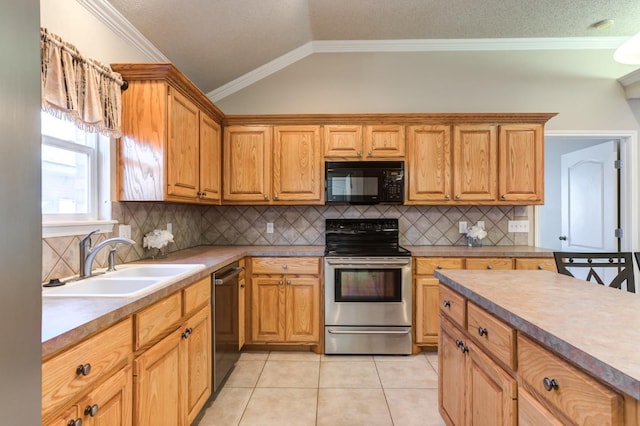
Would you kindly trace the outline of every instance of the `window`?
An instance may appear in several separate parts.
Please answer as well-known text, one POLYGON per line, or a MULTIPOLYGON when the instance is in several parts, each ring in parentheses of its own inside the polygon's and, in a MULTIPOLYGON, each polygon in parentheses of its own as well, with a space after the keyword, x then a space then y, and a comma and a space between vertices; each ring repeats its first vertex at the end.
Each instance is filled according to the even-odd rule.
POLYGON ((97 209, 97 174, 98 170, 97 157, 97 134, 87 133, 77 128, 73 123, 58 119, 46 113, 42 113, 42 205, 43 221, 78 220, 98 220, 97 209))
POLYGON ((110 218, 109 205, 109 139, 95 133, 85 132, 68 121, 59 119, 45 112, 41 112, 41 121, 42 143, 41 147, 42 181, 42 197, 41 201, 43 226, 43 236, 78 235, 87 233, 86 225, 92 230, 99 226, 103 232, 108 230, 101 225, 110 218), (64 224, 65 230, 59 227, 64 224))

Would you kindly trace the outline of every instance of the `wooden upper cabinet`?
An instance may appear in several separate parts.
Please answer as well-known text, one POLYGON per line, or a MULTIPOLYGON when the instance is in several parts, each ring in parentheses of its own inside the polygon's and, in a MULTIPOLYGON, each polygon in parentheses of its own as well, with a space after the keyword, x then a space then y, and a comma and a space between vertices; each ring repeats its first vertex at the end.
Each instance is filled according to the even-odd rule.
POLYGON ((271 168, 270 154, 272 150, 272 129, 268 126, 230 126, 224 128, 223 147, 223 201, 233 203, 267 203, 270 197, 271 188, 270 184, 271 168))
POLYGON ((167 153, 167 194, 171 200, 175 196, 180 197, 197 198, 199 188, 199 111, 195 104, 178 92, 169 88, 168 112, 169 118, 167 153))
POLYGON ((307 204, 322 204, 324 199, 323 182, 324 164, 321 154, 320 126, 297 126, 277 126, 274 129, 273 160, 272 170, 273 170, 272 200, 277 203, 303 202, 307 204))
POLYGON ((222 193, 221 189, 221 139, 222 135, 220 125, 206 115, 200 114, 200 165, 200 198, 217 203, 221 200, 222 193))
POLYGON ((543 177, 544 167, 544 148, 543 129, 542 125, 501 125, 500 129, 499 144, 499 167, 498 171, 499 193, 499 199, 504 202, 523 201, 533 204, 544 204, 544 181, 543 177))
POLYGON ((222 121, 223 114, 199 89, 171 64, 165 63, 146 64, 111 64, 112 69, 120 74, 128 83, 128 89, 122 93, 122 136, 117 144, 118 196, 120 201, 165 201, 214 204, 220 203, 220 146, 219 125, 222 121))
POLYGON ((362 158, 363 150, 362 125, 325 125, 323 129, 324 131, 324 157, 327 158, 357 160, 362 158))
POLYGON ((393 124, 389 125, 369 125, 365 126, 364 137, 364 150, 363 155, 364 159, 401 158, 405 158, 405 131, 403 125, 398 125, 393 124))
POLYGON ((454 166, 453 185, 454 200, 458 202, 494 202, 497 198, 497 127, 492 125, 458 125, 454 127, 453 146, 453 162, 454 166))
POLYGON ((406 204, 421 204, 425 202, 442 202, 451 200, 451 137, 450 126, 442 125, 425 125, 421 126, 407 126, 407 150, 406 171, 407 179, 406 204))
POLYGON ((226 204, 320 204, 324 203, 323 180, 324 163, 321 154, 320 126, 293 125, 289 126, 227 126, 224 131, 223 168, 223 199, 226 204))

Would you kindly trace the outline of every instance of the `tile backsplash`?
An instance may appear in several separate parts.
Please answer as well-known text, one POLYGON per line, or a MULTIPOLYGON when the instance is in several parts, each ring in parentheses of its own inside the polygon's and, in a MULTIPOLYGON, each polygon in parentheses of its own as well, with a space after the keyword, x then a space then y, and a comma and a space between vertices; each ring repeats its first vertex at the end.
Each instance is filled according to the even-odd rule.
MULTIPOLYGON (((488 234, 483 245, 527 245, 528 233, 508 233, 508 220, 527 220, 529 208, 525 206, 391 206, 384 205, 366 206, 200 206, 187 204, 114 202, 112 206, 112 218, 122 224, 131 225, 131 236, 138 243, 133 246, 117 245, 117 263, 129 262, 149 257, 150 253, 142 247, 143 235, 155 229, 165 229, 168 223, 172 224, 174 240, 168 247, 170 252, 200 245, 324 245, 324 224, 326 218, 399 218, 401 245, 466 245, 466 239, 458 230, 458 221, 466 221, 469 226, 483 220, 488 234), (274 233, 267 233, 267 223, 273 223, 274 233)), ((42 280, 47 282, 51 278, 71 276, 77 274, 79 269, 79 258, 78 247, 81 236, 43 238, 43 253, 42 280)), ((94 267, 106 267, 108 252, 105 248, 96 258, 94 267)), ((94 244, 117 234, 117 224, 114 235, 104 234, 94 237, 94 244)))

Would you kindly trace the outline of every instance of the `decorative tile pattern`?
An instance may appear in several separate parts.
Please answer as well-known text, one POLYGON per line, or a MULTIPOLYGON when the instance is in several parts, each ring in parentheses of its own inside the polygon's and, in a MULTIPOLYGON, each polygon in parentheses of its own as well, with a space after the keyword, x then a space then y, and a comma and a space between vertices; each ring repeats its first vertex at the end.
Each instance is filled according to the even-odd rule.
MULTIPOLYGON (((467 221, 469 225, 483 220, 488 233, 483 245, 527 245, 528 233, 508 233, 508 220, 527 220, 530 208, 525 206, 390 206, 386 205, 366 206, 203 206, 183 204, 160 203, 114 202, 112 206, 112 218, 122 224, 131 225, 132 238, 138 243, 133 246, 117 245, 117 263, 131 262, 149 257, 149 253, 141 246, 145 234, 155 229, 165 229, 168 223, 172 223, 174 241, 168 248, 170 252, 200 245, 324 245, 325 218, 398 218, 400 227, 400 244, 405 245, 465 245, 467 240, 458 231, 458 221, 467 221), (269 222, 274 224, 274 233, 268 234, 266 229, 269 222)), ((43 259, 42 272, 42 281, 75 275, 79 270, 79 236, 43 239, 42 250, 43 259)), ((97 255, 95 268, 107 267, 108 249, 97 255)), ((94 237, 94 244, 117 235, 117 225, 115 234, 102 234, 94 237)))

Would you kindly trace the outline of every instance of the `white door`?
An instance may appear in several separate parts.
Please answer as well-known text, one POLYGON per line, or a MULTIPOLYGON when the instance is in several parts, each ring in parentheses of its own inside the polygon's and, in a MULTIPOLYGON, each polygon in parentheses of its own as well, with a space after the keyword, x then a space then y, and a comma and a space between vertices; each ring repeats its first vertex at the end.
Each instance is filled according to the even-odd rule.
POLYGON ((618 226, 618 174, 614 164, 618 157, 618 144, 615 140, 566 154, 561 157, 561 174, 562 232, 560 237, 562 244, 562 251, 587 252, 597 252, 618 251, 618 240, 615 235, 615 230, 618 226))

